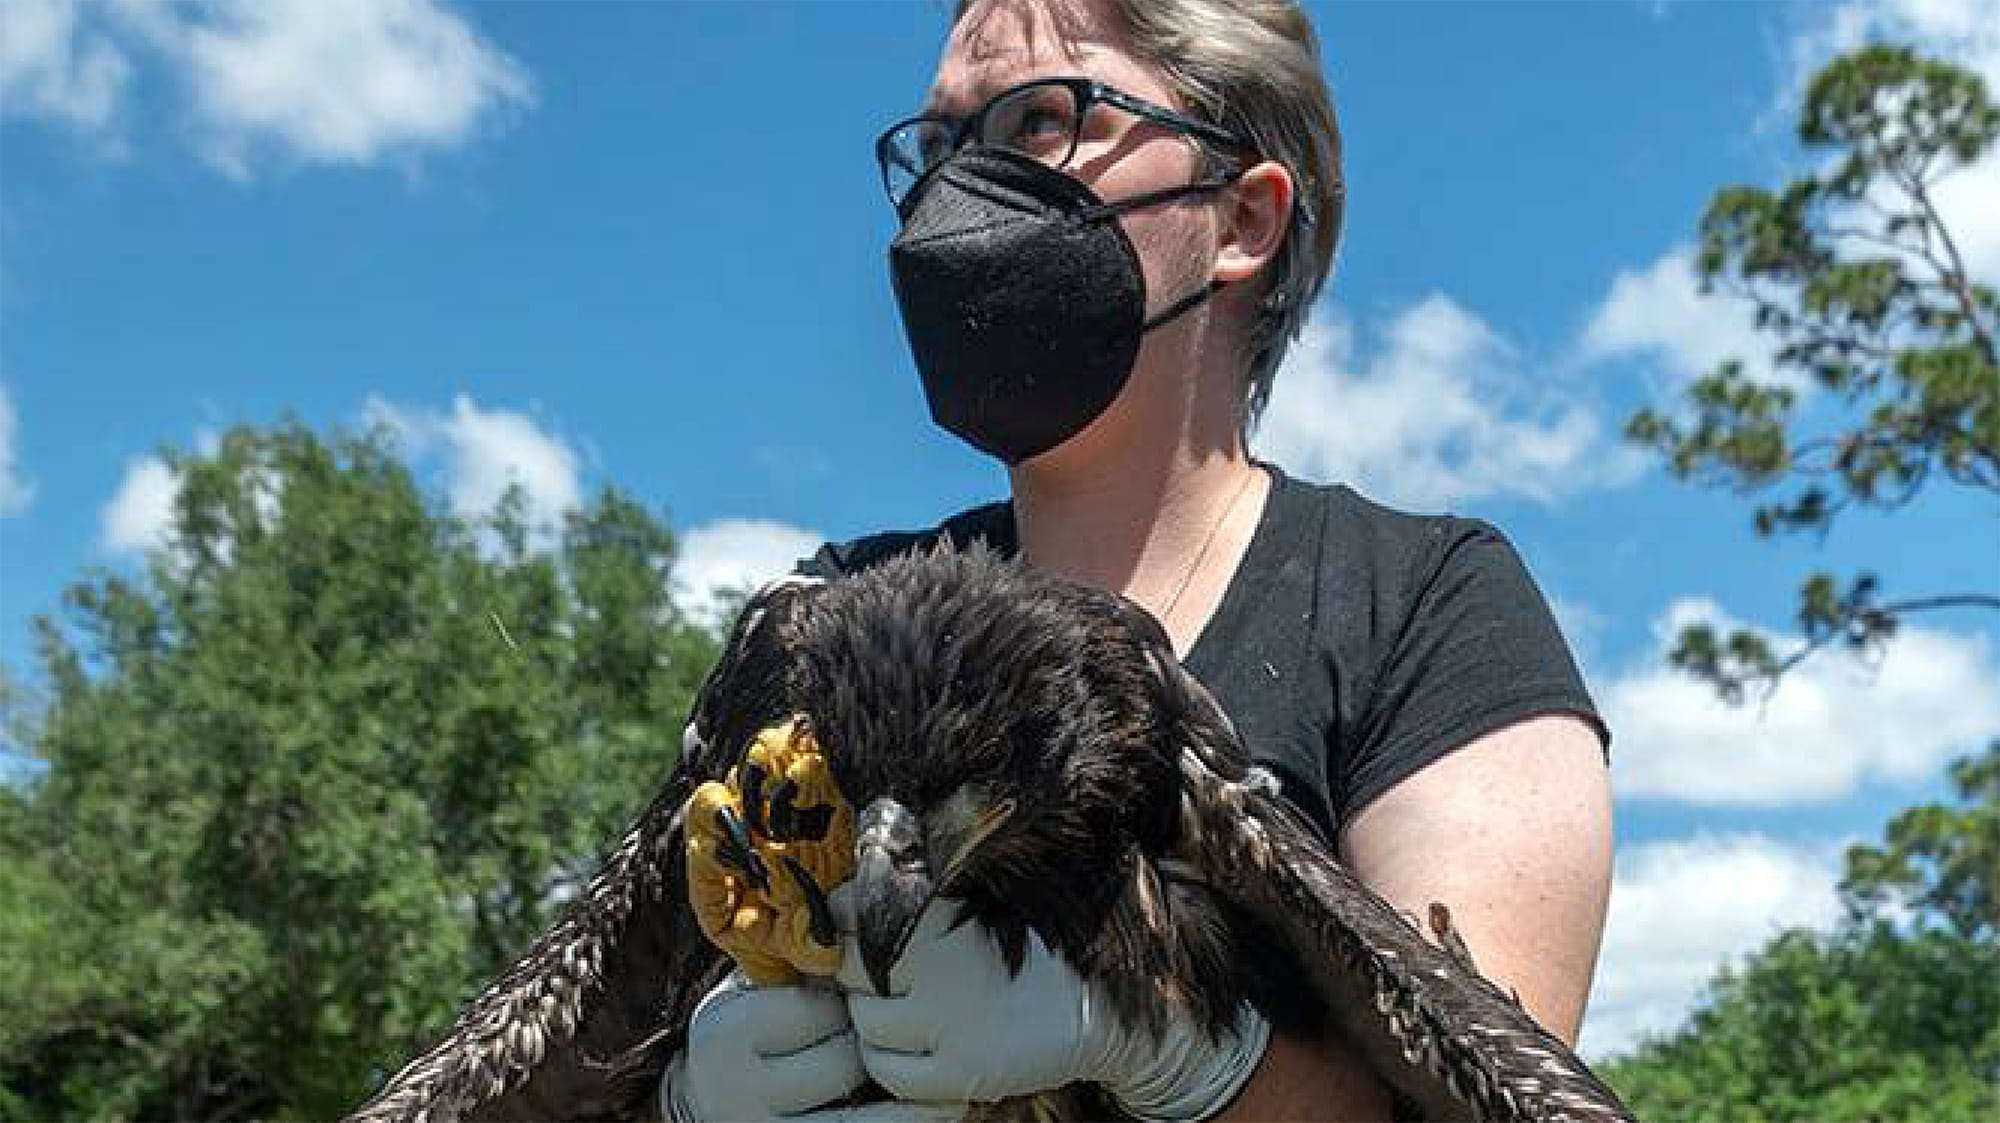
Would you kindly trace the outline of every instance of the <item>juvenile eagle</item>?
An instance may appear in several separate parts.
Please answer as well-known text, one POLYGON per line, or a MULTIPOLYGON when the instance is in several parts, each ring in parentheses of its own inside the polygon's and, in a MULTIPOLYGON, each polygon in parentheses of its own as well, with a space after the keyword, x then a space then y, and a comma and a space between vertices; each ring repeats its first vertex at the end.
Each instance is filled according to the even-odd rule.
MULTIPOLYGON (((1410 1110, 1429 1120, 1629 1120, 1618 1098, 1510 996, 1480 976, 1434 906, 1435 943, 1346 871, 1257 768, 1206 691, 1180 668, 1158 623, 1123 598, 1035 572, 979 550, 914 554, 832 583, 781 582, 750 601, 697 700, 676 773, 554 927, 468 1005, 440 1043, 405 1066, 352 1120, 629 1119, 643 1114, 695 1004, 729 966, 690 908, 684 816, 704 781, 736 783, 750 747, 775 727, 809 730, 852 811, 859 952, 879 988, 931 895, 956 897, 1018 966, 1031 927, 1140 1026, 1184 1018, 1217 1031, 1247 999, 1280 1029, 1306 1037, 1338 1032, 1365 1055, 1410 1110)), ((823 906, 815 879, 738 852, 731 858, 759 883, 789 877, 815 915, 823 906)), ((1100 1116, 1108 1101, 1073 1087, 1039 1106, 1100 1116)), ((1001 1103, 988 1117, 1026 1117, 1031 1105, 1001 1103)))

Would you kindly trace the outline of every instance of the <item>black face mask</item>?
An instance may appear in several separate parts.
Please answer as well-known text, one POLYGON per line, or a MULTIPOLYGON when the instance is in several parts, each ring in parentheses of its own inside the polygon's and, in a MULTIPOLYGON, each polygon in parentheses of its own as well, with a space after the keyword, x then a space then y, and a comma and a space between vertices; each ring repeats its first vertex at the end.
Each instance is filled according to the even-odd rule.
POLYGON ((1083 430, 1113 402, 1131 375, 1143 334, 1196 306, 1219 286, 1207 284, 1148 319, 1141 261, 1116 217, 1126 211, 1220 188, 1230 179, 1209 180, 1108 203, 1076 179, 1030 158, 1004 150, 974 147, 960 152, 933 170, 903 204, 904 227, 889 249, 893 285, 933 417, 940 426, 1011 465, 1048 451, 1083 430))

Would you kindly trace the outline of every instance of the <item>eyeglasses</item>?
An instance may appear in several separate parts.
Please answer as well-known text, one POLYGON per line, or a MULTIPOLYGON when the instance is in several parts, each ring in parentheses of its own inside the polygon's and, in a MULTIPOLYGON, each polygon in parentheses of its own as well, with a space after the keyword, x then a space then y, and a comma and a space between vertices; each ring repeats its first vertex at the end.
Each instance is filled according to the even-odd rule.
POLYGON ((891 126, 876 140, 876 155, 889 198, 899 211, 918 182, 968 143, 1015 152, 1061 170, 1074 158, 1089 110, 1096 104, 1107 104, 1207 142, 1236 158, 1254 154, 1254 147, 1232 132, 1195 119, 1088 78, 1056 77, 1030 81, 999 93, 968 118, 956 119, 937 116, 917 116, 891 126))

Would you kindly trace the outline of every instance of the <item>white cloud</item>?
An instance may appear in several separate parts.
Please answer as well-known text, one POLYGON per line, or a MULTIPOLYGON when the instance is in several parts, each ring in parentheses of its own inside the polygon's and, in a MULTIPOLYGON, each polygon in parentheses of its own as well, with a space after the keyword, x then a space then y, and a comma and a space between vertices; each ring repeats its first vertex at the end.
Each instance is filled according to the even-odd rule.
POLYGON ((266 142, 307 161, 369 163, 388 152, 414 147, 455 145, 465 140, 488 109, 528 100, 531 88, 520 66, 478 38, 461 18, 425 0, 223 0, 211 21, 188 28, 184 49, 201 115, 220 161, 233 170, 243 170, 248 152, 266 142))
POLYGON ((723 519, 697 526, 681 536, 679 556, 674 567, 673 590, 675 600, 694 621, 715 629, 726 622, 721 617, 721 594, 754 587, 789 572, 796 562, 816 551, 824 539, 811 531, 767 519, 723 519))
POLYGON ((1618 857, 1599 968, 1580 1040, 1586 1055, 1599 1058, 1631 1050, 1647 1034, 1667 1034, 1681 1025, 1702 988, 1728 960, 1755 950, 1784 927, 1828 927, 1839 915, 1836 885, 1842 848, 1836 844, 1786 844, 1759 834, 1701 835, 1625 848, 1618 857))
POLYGON ((482 409, 463 393, 455 398, 451 413, 401 407, 372 395, 363 406, 364 423, 385 425, 397 434, 413 458, 441 449, 447 461, 447 492, 454 513, 468 520, 491 514, 509 486, 518 483, 524 492, 526 520, 530 528, 546 538, 560 526, 562 513, 580 507, 581 493, 576 456, 562 439, 549 435, 525 414, 499 409, 482 409))
POLYGON ((1482 321, 1442 295, 1433 295, 1394 318, 1383 332, 1378 351, 1363 362, 1357 356, 1353 326, 1341 318, 1308 327, 1291 351, 1275 382, 1271 403, 1252 442, 1256 452, 1305 477, 1346 481, 1375 498, 1400 506, 1433 509, 1488 495, 1511 494, 1548 502, 1581 488, 1621 483, 1635 476, 1641 463, 1634 451, 1608 440, 1596 415, 1582 403, 1559 397, 1522 370, 1513 348, 1482 321))
POLYGON ((436 415, 400 406, 376 394, 370 394, 364 401, 361 412, 361 424, 366 429, 383 428, 388 430, 411 456, 420 456, 429 450, 434 433, 436 415))
POLYGON ((110 124, 129 77, 131 67, 120 49, 100 30, 87 26, 83 0, 9 0, 0 6, 0 115, 15 114, 53 119, 88 130, 100 130, 110 124))
MULTIPOLYGON (((182 487, 181 474, 156 455, 131 458, 118 488, 102 509, 100 539, 103 548, 113 553, 137 555, 168 547, 174 507, 182 487)), ((267 526, 275 523, 281 513, 284 479, 269 465, 253 464, 245 469, 254 516, 267 526)), ((223 438, 212 430, 200 429, 193 438, 194 451, 202 458, 215 459, 223 453, 223 438)), ((219 558, 225 562, 231 557, 233 544, 226 527, 215 542, 219 558)))
MULTIPOLYGON (((1867 781, 1915 782, 1934 775, 1948 760, 2000 732, 2000 669, 1986 637, 1905 625, 1879 658, 1865 658, 1831 647, 1795 667, 1767 701, 1734 707, 1722 703, 1710 687, 1666 665, 1665 656, 1683 626, 1704 621, 1724 633, 1741 625, 1702 597, 1676 601, 1656 624, 1656 650, 1645 664, 1608 680, 1598 693, 1616 740, 1614 775, 1620 794, 1701 804, 1773 807, 1817 803, 1844 797, 1867 781)), ((1798 637, 1775 635, 1772 643, 1780 653, 1797 646, 1798 637)))
MULTIPOLYGON (((1967 269, 1976 279, 1987 280, 2000 276, 2000 204, 2000 160, 1999 147, 1981 162, 1942 181, 1934 191, 1935 202, 1964 259, 1967 269)), ((2000 92, 2000 77, 1988 78, 1993 89, 2000 92)))
MULTIPOLYGON (((1620 272, 1584 331, 1580 348, 1587 362, 1635 354, 1655 359, 1673 384, 1669 391, 1714 371, 1724 359, 1738 359, 1752 379, 1810 392, 1810 381, 1797 371, 1774 372, 1769 359, 1777 337, 1756 332, 1750 303, 1727 293, 1701 294, 1692 268, 1694 249, 1684 245, 1673 249, 1643 269, 1620 272)), ((1871 42, 1909 43, 1927 55, 1951 61, 1983 75, 1991 92, 2000 91, 2000 0, 1854 0, 1840 5, 1800 5, 1805 21, 1790 44, 1789 72, 1779 79, 1780 94, 1758 126, 1760 132, 1782 134, 1787 145, 1811 77, 1835 57, 1871 42)), ((2000 148, 1976 165, 1956 172, 1935 185, 1933 198, 1972 275, 1983 279, 2000 275, 2000 170, 2000 148)), ((1870 202, 1899 211, 1908 209, 1907 199, 1882 193, 1870 202)), ((1862 213, 1848 226, 1879 228, 1879 219, 1862 213)), ((1853 250, 1873 256, 1884 252, 1879 245, 1855 243, 1853 250)), ((1830 166, 1833 155, 1819 157, 1830 166)))
POLYGON ((129 460, 121 484, 101 512, 101 540, 105 548, 113 552, 139 554, 165 546, 180 483, 177 473, 156 455, 129 460))
POLYGON ((1579 348, 1584 362, 1596 362, 1628 355, 1643 355, 1656 361, 1675 389, 1711 373, 1726 359, 1743 362, 1745 373, 1756 381, 1805 389, 1805 383, 1793 372, 1775 373, 1768 362, 1771 345, 1754 327, 1752 306, 1740 298, 1721 292, 1702 294, 1693 266, 1693 248, 1681 245, 1640 271, 1621 271, 1584 330, 1579 348))
POLYGON ((1980 71, 1990 81, 2000 73, 2000 0, 1851 0, 1836 7, 1804 8, 1808 20, 1791 44, 1793 72, 1789 88, 1795 98, 1812 74, 1833 57, 1875 41, 1904 42, 1980 71))
POLYGON ((0 517, 20 514, 34 498, 35 487, 20 474, 17 464, 18 455, 16 441, 17 419, 11 398, 4 385, 0 385, 0 517))
POLYGON ((579 506, 580 494, 575 455, 558 439, 545 434, 527 416, 503 410, 482 411, 462 394, 455 401, 452 416, 443 423, 443 433, 452 448, 453 464, 452 500, 456 511, 467 516, 492 510, 508 487, 517 483, 524 489, 532 521, 554 522, 562 512, 579 506))
POLYGON ((305 162, 368 163, 417 149, 461 145, 497 110, 532 100, 531 82, 521 65, 478 36, 463 18, 435 0, 208 0, 204 3, 174 3, 167 0, 9 0, 0 7, 0 111, 49 118, 103 137, 113 131, 133 76, 142 64, 158 68, 190 96, 194 131, 208 156, 231 175, 248 175, 257 156, 267 154, 305 162))

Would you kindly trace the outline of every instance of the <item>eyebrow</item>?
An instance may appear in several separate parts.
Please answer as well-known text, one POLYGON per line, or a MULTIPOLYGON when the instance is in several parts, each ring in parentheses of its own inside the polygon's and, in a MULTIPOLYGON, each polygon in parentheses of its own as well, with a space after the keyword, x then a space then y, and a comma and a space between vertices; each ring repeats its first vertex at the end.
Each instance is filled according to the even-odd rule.
POLYGON ((1084 70, 1094 52, 1086 44, 1086 49, 1070 53, 1064 59, 1054 60, 1034 54, 1013 52, 988 56, 978 68, 979 74, 965 87, 973 95, 970 100, 971 108, 966 115, 956 116, 945 112, 935 87, 929 90, 920 111, 920 115, 959 120, 982 107, 995 96, 1024 83, 1053 77, 1091 77, 1084 70))
POLYGON ((971 108, 967 113, 955 115, 946 112, 934 88, 929 92, 920 111, 921 115, 952 120, 962 120, 981 109, 996 96, 1023 84, 1047 78, 1079 76, 1077 70, 1045 70, 1029 67, 1004 72, 1008 75, 1004 81, 976 81, 967 88, 972 95, 969 101, 971 108))
POLYGON ((968 116, 989 102, 994 96, 1018 83, 996 86, 981 82, 968 87, 973 95, 967 102, 973 107, 965 114, 954 114, 948 113, 936 90, 929 91, 919 113, 924 116, 956 120, 968 116))

